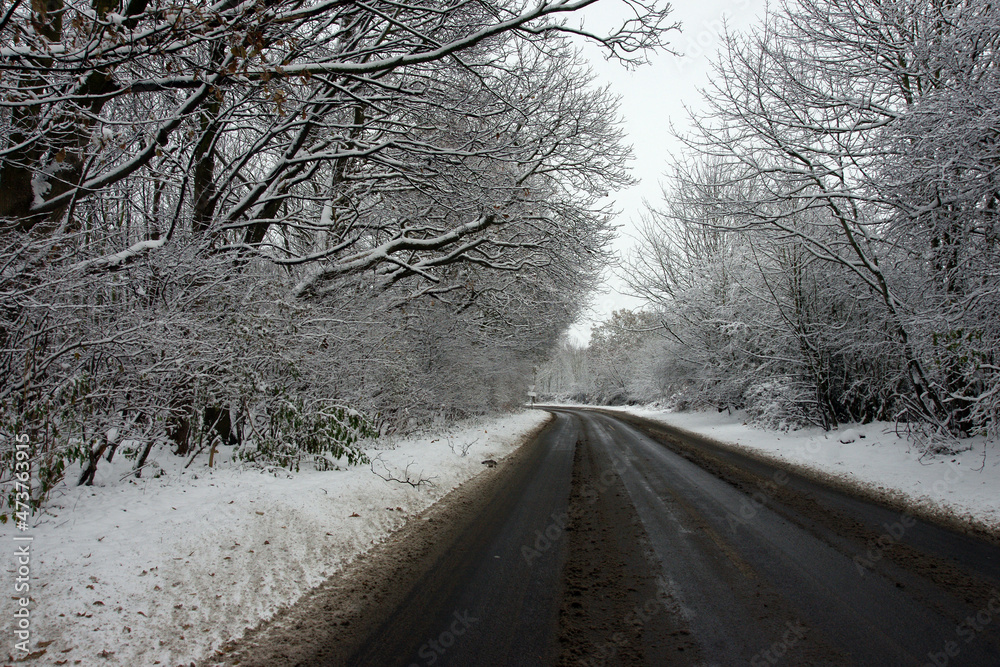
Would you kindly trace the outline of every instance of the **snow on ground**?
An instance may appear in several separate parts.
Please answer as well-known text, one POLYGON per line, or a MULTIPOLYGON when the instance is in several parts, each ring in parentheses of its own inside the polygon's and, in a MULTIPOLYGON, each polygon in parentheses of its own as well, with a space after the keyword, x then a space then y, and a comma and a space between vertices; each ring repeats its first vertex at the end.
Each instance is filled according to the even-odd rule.
POLYGON ((966 441, 972 449, 950 456, 921 456, 921 451, 890 423, 850 424, 828 432, 818 427, 786 432, 765 430, 748 426, 742 412, 667 412, 646 408, 628 407, 627 412, 707 436, 715 440, 733 444, 894 496, 935 513, 943 511, 1000 533, 1000 446, 977 439, 966 441))
MULTIPOLYGON (((430 478, 433 485, 412 486, 378 478, 367 465, 332 472, 262 472, 223 461, 213 470, 200 461, 185 471, 183 460, 161 451, 157 460, 163 475, 154 478, 148 468, 141 480, 130 480, 128 460, 101 465, 94 487, 61 486, 34 527, 21 534, 9 524, 0 527, 0 541, 9 555, 3 559, 9 582, 15 580, 14 537, 31 536, 31 651, 45 651, 30 663, 50 665, 187 665, 299 599, 303 594, 464 481, 484 470, 483 460, 503 458, 523 442, 524 436, 548 419, 543 411, 525 411, 503 418, 466 422, 445 432, 399 441, 393 449, 368 449, 378 472, 400 478, 430 478)), ((13 591, 5 595, 0 629, 12 658, 23 657, 14 648, 13 591)))

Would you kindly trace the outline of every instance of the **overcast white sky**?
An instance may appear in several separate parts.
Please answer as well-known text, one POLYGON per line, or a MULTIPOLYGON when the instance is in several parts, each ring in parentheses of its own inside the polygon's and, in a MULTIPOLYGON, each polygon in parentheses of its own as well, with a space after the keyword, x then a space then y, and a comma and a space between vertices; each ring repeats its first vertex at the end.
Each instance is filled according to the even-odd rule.
MULTIPOLYGON (((682 24, 681 31, 672 33, 671 46, 680 56, 665 54, 655 57, 650 64, 631 71, 613 62, 607 62, 594 46, 584 45, 584 53, 588 56, 599 84, 608 84, 613 92, 621 98, 621 112, 635 157, 632 167, 639 184, 614 196, 616 207, 621 212, 616 221, 621 227, 616 249, 624 254, 634 244, 633 232, 644 208, 643 200, 657 203, 661 197, 661 185, 669 154, 680 152, 680 144, 674 137, 671 127, 683 132, 688 126, 688 113, 684 107, 697 108, 701 100, 699 91, 709 80, 710 60, 720 44, 724 24, 731 30, 741 30, 752 25, 765 11, 765 0, 680 0, 674 8, 673 18, 682 24)), ((605 320, 614 309, 638 307, 642 302, 621 293, 623 285, 610 275, 603 294, 595 295, 592 310, 584 320, 571 328, 571 334, 580 344, 588 341, 591 324, 605 320)), ((606 32, 618 23, 624 3, 605 0, 590 8, 583 14, 586 27, 594 32, 606 32)))

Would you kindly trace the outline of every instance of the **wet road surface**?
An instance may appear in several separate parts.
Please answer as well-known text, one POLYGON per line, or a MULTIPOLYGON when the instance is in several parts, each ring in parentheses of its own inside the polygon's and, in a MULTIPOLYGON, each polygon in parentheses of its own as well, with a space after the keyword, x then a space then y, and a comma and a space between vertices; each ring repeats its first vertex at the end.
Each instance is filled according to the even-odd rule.
MULTIPOLYGON (((286 622, 282 633, 261 633, 253 651, 236 651, 242 665, 796 665, 1000 665, 1000 548, 988 540, 955 532, 803 473, 788 470, 735 449, 633 417, 581 409, 553 408, 554 420, 465 503, 431 539, 434 547, 412 554, 384 580, 375 570, 363 576, 366 603, 352 604, 354 625, 324 623, 323 615, 343 616, 336 603, 313 600, 300 613, 309 621, 286 622), (296 626, 306 627, 307 640, 296 639, 296 626), (289 648, 302 640, 309 650, 289 648)), ((390 543, 380 568, 395 567, 390 543)), ((419 540, 403 535, 397 548, 419 540)))

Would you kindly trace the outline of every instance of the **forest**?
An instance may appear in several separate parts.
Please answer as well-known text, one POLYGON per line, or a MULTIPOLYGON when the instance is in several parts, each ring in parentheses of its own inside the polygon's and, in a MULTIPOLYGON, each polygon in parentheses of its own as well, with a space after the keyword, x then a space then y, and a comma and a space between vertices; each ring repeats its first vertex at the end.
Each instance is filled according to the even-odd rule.
POLYGON ((755 30, 726 34, 690 132, 681 136, 686 150, 669 164, 662 201, 649 207, 634 251, 620 262, 619 273, 646 306, 637 312, 618 311, 595 330, 588 350, 564 342, 553 359, 540 367, 535 380, 547 396, 608 403, 665 402, 675 405, 743 409, 755 424, 783 428, 879 420, 894 422, 929 451, 950 451, 971 435, 997 439, 1000 404, 1000 184, 1000 7, 982 0, 791 0, 772 6, 755 30))
POLYGON ((550 352, 607 260, 612 227, 606 196, 632 181, 614 99, 594 83, 569 39, 588 40, 628 68, 665 43, 670 7, 655 0, 624 0, 630 19, 594 34, 567 18, 595 0, 520 3, 503 0, 223 0, 209 4, 198 0, 16 0, 0 9, 0 314, 0 478, 9 483, 27 465, 33 507, 73 468, 82 472, 68 483, 91 484, 100 462, 126 456, 140 477, 151 451, 165 450, 210 466, 218 448, 233 448, 234 459, 295 469, 306 463, 321 469, 364 460, 359 443, 378 434, 404 432, 431 421, 510 408, 523 402, 530 369, 550 352), (29 442, 15 453, 14 438, 29 442))
POLYGON ((632 253, 616 259, 614 193, 646 176, 627 169, 631 153, 612 94, 595 81, 576 45, 590 41, 627 69, 670 47, 670 6, 658 0, 619 0, 629 13, 624 23, 590 31, 577 17, 596 0, 523 3, 500 0, 222 0, 15 0, 0 15, 0 482, 28 462, 33 507, 73 469, 73 483, 90 484, 101 462, 124 456, 141 477, 151 453, 163 450, 210 466, 221 447, 248 464, 327 468, 363 461, 366 438, 518 406, 533 382, 544 398, 743 409, 753 423, 780 428, 892 420, 929 450, 947 451, 969 436, 997 437, 1000 405, 1000 186, 1000 69, 997 62, 1000 10, 986 0, 788 0, 770 7, 755 29, 726 33, 682 153, 669 159, 662 200, 649 206, 632 253), (589 348, 577 350, 562 337, 611 263, 646 307, 617 313, 595 329, 589 348))

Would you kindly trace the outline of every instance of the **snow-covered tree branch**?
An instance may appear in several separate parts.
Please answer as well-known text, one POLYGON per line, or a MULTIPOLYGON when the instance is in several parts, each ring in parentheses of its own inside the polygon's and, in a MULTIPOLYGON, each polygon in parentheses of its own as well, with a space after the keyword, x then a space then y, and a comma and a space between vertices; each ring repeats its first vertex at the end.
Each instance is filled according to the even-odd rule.
MULTIPOLYGON (((98 462, 110 429, 140 471, 151 447, 167 446, 189 457, 223 442, 251 460, 299 427, 330 434, 350 453, 354 436, 321 413, 330 403, 365 414, 373 429, 407 428, 438 412, 461 414, 510 406, 522 398, 521 374, 551 346, 606 260, 611 228, 605 196, 630 182, 614 98, 597 88, 567 41, 567 16, 595 0, 525 3, 485 0, 344 3, 339 0, 204 3, 179 0, 61 0, 47 3, 15 3, 0 17, 0 397, 4 397, 3 436, 23 428, 33 433, 35 474, 55 480, 68 460, 98 462), (478 388, 462 393, 450 386, 465 383, 478 388)), ((630 65, 665 43, 669 5, 641 0, 625 0, 634 18, 605 35, 588 35, 612 56, 630 65)), ((306 438, 316 457, 333 455, 306 438)), ((297 466, 296 454, 282 451, 282 461, 297 466)))

